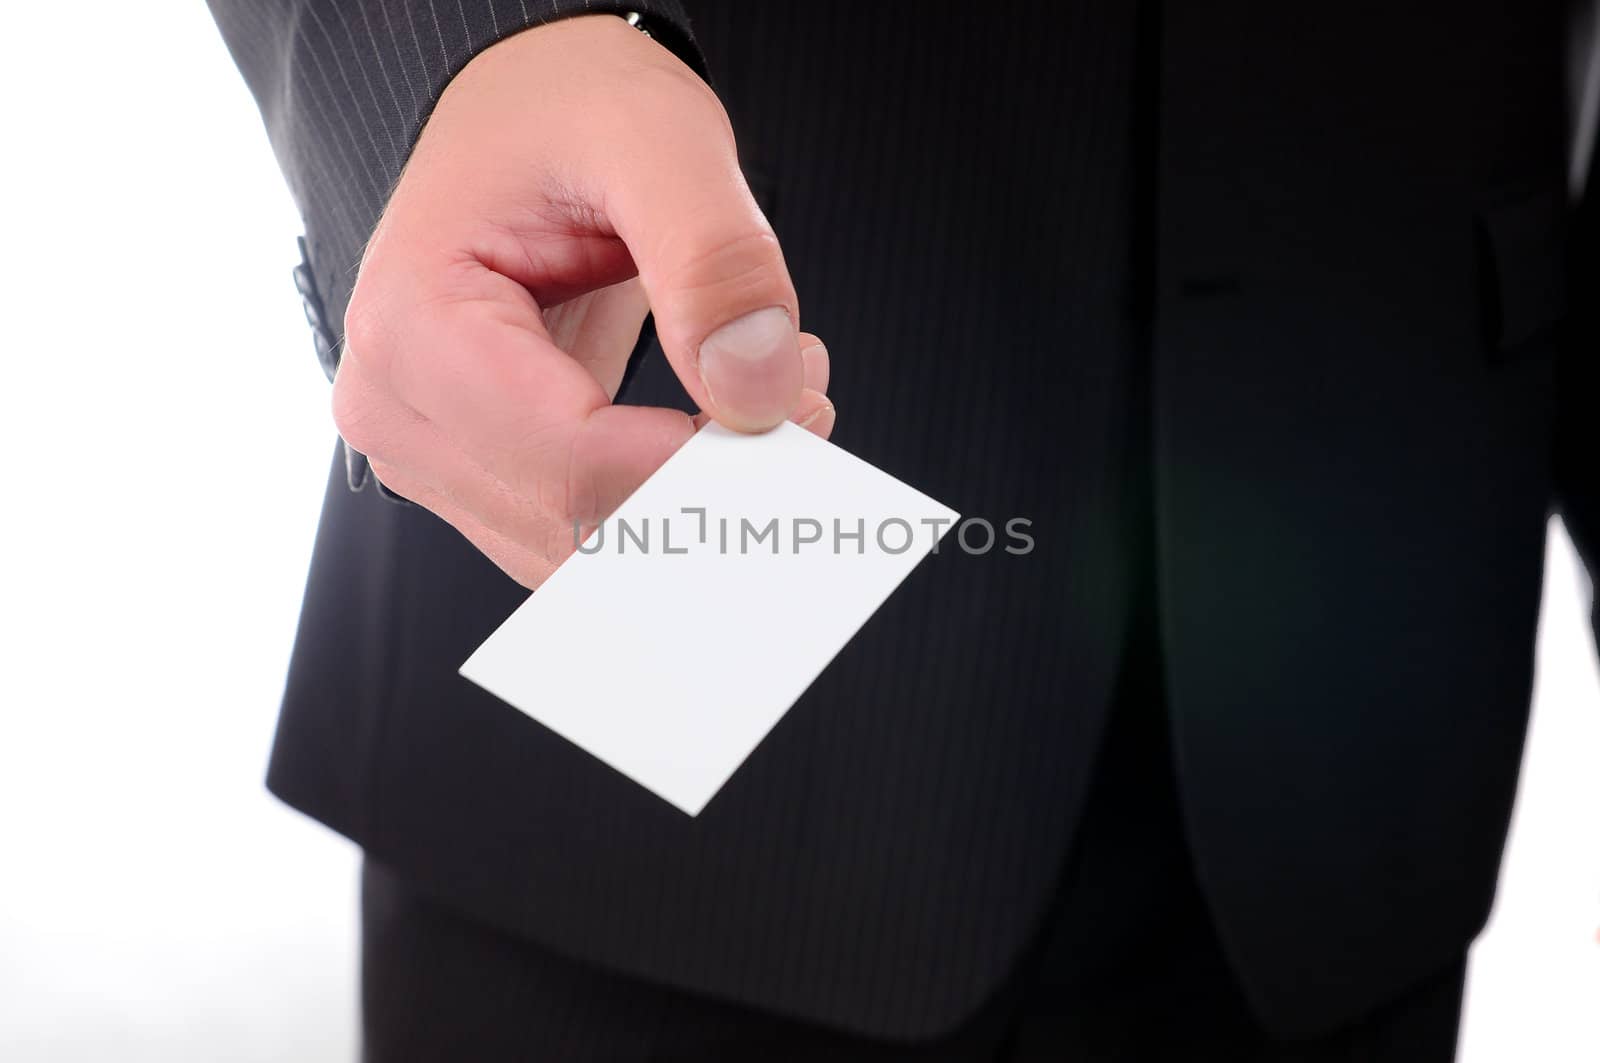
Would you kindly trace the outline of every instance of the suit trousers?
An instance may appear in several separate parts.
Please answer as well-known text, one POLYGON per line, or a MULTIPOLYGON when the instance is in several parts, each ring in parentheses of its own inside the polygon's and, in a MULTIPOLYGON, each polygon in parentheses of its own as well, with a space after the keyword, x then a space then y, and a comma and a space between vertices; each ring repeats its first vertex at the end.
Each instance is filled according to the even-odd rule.
POLYGON ((1152 610, 1147 609, 1130 637, 1087 806, 1051 911, 1006 981, 971 1015, 936 1040, 920 1043, 885 1042, 760 1012, 599 969, 484 925, 431 899, 369 857, 363 871, 362 993, 366 1059, 373 1063, 544 1061, 912 1061, 1197 1061, 1445 1061, 1453 1058, 1465 967, 1462 956, 1373 1013, 1311 1040, 1280 1041, 1258 1026, 1235 981, 1195 878, 1185 840, 1170 749, 1152 610))

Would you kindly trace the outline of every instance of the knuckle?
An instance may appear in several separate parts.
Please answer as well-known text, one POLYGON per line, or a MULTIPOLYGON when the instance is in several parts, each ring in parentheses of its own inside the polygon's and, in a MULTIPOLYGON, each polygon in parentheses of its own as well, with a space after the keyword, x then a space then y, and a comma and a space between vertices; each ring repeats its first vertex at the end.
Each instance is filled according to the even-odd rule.
POLYGON ((360 285, 352 296, 344 318, 344 359, 358 362, 369 370, 381 369, 385 362, 388 344, 383 316, 370 297, 364 296, 360 285))
POLYGON ((684 251, 675 271, 676 289, 683 295, 714 294, 731 298, 746 294, 767 295, 776 287, 787 288, 784 259, 776 236, 769 228, 762 227, 699 234, 695 246, 684 251))
POLYGON ((710 124, 732 139, 733 129, 725 108, 714 90, 691 69, 669 56, 669 61, 656 61, 653 54, 651 59, 626 69, 624 76, 610 80, 616 94, 614 101, 623 113, 648 118, 663 116, 679 119, 686 115, 693 119, 710 124))
POLYGON ((731 143, 736 139, 731 120, 724 105, 713 89, 691 71, 681 70, 680 80, 687 83, 683 93, 683 98, 687 104, 695 109, 700 119, 711 126, 731 143))
POLYGON ((374 449, 379 448, 383 434, 378 427, 383 417, 382 405, 375 401, 372 391, 359 380, 360 372, 353 366, 347 363, 342 365, 334 380, 331 397, 331 406, 333 421, 342 439, 358 451, 370 457, 374 449))
POLYGON ((546 425, 536 425, 519 432, 513 432, 490 446, 474 448, 481 465, 498 470, 496 478, 507 495, 521 509, 558 519, 564 515, 565 483, 557 475, 567 467, 567 433, 559 428, 546 425))

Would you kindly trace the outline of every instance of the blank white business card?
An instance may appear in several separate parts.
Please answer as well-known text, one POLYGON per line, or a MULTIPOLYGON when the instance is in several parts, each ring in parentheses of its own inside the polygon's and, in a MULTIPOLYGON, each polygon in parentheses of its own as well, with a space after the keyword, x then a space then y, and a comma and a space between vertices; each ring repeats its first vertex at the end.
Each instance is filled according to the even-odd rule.
POLYGON ((459 669, 466 677, 691 815, 700 811, 855 633, 960 517, 954 511, 802 428, 787 423, 763 435, 741 435, 713 424, 700 431, 610 517, 459 669))

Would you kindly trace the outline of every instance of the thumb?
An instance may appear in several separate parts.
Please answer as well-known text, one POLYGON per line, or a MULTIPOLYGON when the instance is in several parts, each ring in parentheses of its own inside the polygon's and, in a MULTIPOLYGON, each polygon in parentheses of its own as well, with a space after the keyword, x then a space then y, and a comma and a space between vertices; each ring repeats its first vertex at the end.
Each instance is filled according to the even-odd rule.
POLYGON ((640 131, 633 150, 606 182, 606 214, 636 263, 664 351, 690 396, 716 420, 739 431, 763 431, 787 419, 801 398, 804 367, 799 349, 797 298, 775 234, 755 202, 738 166, 733 138, 719 104, 707 92, 690 106, 676 108, 670 122, 653 122, 640 131))

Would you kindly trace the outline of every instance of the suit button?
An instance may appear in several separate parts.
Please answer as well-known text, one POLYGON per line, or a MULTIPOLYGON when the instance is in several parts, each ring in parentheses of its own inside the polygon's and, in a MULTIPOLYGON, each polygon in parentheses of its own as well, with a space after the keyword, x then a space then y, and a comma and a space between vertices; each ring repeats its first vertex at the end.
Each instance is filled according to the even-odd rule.
POLYGON ((309 253, 305 238, 301 237, 298 241, 302 259, 293 272, 296 289, 300 293, 306 319, 312 330, 314 348, 318 361, 327 377, 333 379, 339 359, 336 337, 328 322, 323 301, 316 287, 315 280, 309 261, 309 253))

